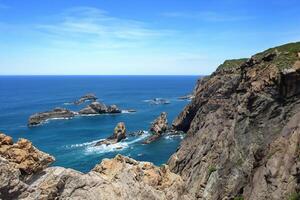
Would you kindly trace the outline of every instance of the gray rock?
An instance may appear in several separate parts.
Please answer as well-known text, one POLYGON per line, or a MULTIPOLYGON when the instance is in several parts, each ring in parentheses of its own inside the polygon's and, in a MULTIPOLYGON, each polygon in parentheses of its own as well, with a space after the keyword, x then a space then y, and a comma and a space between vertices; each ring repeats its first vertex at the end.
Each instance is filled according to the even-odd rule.
POLYGON ((62 108, 55 108, 54 110, 50 111, 43 112, 34 114, 35 115, 30 116, 28 122, 28 126, 33 126, 38 125, 48 120, 53 119, 61 118, 64 119, 68 119, 73 117, 77 114, 75 112, 62 108))
POLYGON ((96 101, 98 99, 95 94, 89 93, 91 94, 87 94, 81 97, 80 98, 80 99, 75 101, 74 103, 75 105, 79 105, 87 101, 96 101))

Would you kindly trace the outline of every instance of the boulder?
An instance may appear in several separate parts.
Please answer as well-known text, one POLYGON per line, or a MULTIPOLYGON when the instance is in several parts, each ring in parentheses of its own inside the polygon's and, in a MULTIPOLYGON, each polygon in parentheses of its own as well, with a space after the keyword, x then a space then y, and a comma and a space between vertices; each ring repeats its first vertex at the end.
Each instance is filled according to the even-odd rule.
POLYGON ((29 117, 28 124, 28 126, 33 126, 38 125, 46 121, 51 119, 55 119, 59 118, 68 119, 73 117, 77 114, 75 112, 68 110, 64 108, 60 108, 58 107, 51 111, 41 112, 42 113, 37 113, 29 117))

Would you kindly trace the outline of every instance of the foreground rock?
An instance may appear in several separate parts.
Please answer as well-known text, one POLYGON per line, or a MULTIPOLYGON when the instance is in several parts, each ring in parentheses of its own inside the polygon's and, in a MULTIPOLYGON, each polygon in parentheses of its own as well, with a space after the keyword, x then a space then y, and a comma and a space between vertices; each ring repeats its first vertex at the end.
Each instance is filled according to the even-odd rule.
POLYGON ((54 158, 34 148, 30 142, 24 139, 22 139, 14 145, 10 137, 0 134, 0 141, 0 199, 7 200, 13 199, 30 200, 34 200, 38 199, 45 200, 64 199, 109 200, 113 199, 118 200, 131 199, 135 200, 148 199, 166 200, 164 199, 186 200, 191 199, 185 193, 182 179, 177 175, 171 172, 166 165, 161 167, 157 167, 148 162, 139 162, 129 158, 118 155, 113 159, 105 159, 90 172, 86 174, 81 173, 77 171, 60 167, 47 167, 54 159, 54 158))
POLYGON ((249 59, 230 60, 221 65, 215 73, 199 81, 195 93, 195 97, 173 123, 175 129, 187 132, 187 136, 182 142, 179 149, 170 159, 168 163, 172 171, 182 176, 190 193, 194 199, 234 199, 261 200, 273 200, 290 199, 291 195, 299 196, 300 188, 300 153, 299 149, 300 135, 300 59, 297 55, 300 50, 300 43, 294 43, 274 48, 258 54, 249 59))
POLYGON ((121 111, 116 105, 112 105, 107 107, 104 103, 98 102, 94 102, 92 103, 78 112, 80 113, 78 114, 85 115, 102 114, 107 113, 112 114, 117 113, 121 113, 121 111))
POLYGON ((87 101, 96 101, 98 99, 95 94, 89 93, 91 94, 87 94, 81 97, 80 98, 80 99, 74 102, 75 105, 79 105, 87 101))
POLYGON ((164 133, 168 130, 168 129, 167 112, 162 112, 158 118, 156 119, 155 119, 150 128, 150 132, 153 134, 143 142, 146 144, 148 144, 156 140, 164 133))
POLYGON ((95 146, 99 146, 105 144, 103 145, 108 145, 115 144, 121 141, 126 138, 126 128, 124 122, 119 122, 115 128, 114 131, 113 135, 104 140, 100 141, 95 144, 95 146))
POLYGON ((35 115, 30 116, 28 122, 28 126, 33 126, 38 125, 46 121, 51 119, 55 119, 59 118, 68 119, 73 117, 77 114, 75 112, 62 108, 55 108, 54 110, 50 111, 43 112, 34 114, 35 115))

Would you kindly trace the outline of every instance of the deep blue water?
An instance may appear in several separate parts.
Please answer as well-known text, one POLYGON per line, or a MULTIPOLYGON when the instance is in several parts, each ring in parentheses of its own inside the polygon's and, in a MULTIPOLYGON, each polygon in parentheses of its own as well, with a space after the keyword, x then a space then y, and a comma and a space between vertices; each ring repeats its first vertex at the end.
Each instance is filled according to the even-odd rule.
POLYGON ((180 96, 190 93, 193 89, 196 81, 199 78, 195 76, 0 76, 0 130, 8 135, 12 136, 16 140, 21 137, 31 140, 36 147, 54 156, 57 160, 53 165, 61 166, 71 168, 85 172, 91 169, 104 158, 112 158, 118 153, 132 157, 138 160, 149 161, 159 165, 166 162, 171 154, 175 152, 182 138, 181 136, 173 137, 162 137, 157 141, 148 145, 141 144, 143 137, 130 137, 125 141, 117 145, 124 147, 118 150, 116 146, 106 147, 93 147, 93 142, 107 137, 112 134, 114 128, 117 123, 123 121, 126 125, 127 131, 148 130, 151 122, 163 111, 167 111, 170 123, 188 102, 176 99, 180 96), (111 115, 104 115, 84 117, 78 117, 68 120, 52 120, 40 126, 28 128, 27 123, 28 118, 31 114, 42 111, 51 110, 56 107, 64 107, 77 111, 89 103, 78 106, 65 104, 75 100, 85 94, 90 92, 95 93, 101 101, 107 105, 111 104, 115 104, 124 109, 137 109, 136 113, 126 113, 111 115), (165 105, 152 105, 144 101, 158 97, 168 99, 172 103, 165 105))

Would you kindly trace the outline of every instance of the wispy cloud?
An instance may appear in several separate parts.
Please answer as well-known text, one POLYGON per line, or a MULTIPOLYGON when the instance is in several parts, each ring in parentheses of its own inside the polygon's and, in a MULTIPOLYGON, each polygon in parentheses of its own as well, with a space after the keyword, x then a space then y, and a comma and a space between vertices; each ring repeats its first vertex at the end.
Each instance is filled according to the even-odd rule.
POLYGON ((88 42, 100 48, 118 48, 135 45, 139 43, 143 43, 146 41, 157 39, 172 34, 172 31, 152 28, 149 25, 139 21, 114 17, 109 15, 109 13, 101 9, 90 7, 77 7, 75 8, 69 9, 57 16, 56 16, 54 21, 36 26, 37 30, 57 39, 61 38, 64 43, 68 42, 88 42))
POLYGON ((254 17, 252 16, 232 15, 228 15, 216 12, 210 11, 204 11, 200 12, 165 12, 161 14, 161 16, 171 18, 176 18, 189 19, 205 21, 210 22, 225 22, 242 21, 254 19, 254 17))

